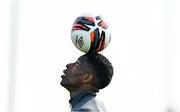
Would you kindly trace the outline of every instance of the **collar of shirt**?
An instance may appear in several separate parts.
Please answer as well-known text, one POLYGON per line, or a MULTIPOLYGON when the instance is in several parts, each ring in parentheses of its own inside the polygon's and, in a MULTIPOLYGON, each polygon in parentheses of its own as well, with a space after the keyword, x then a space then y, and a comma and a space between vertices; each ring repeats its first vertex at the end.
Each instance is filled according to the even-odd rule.
POLYGON ((70 103, 72 108, 81 101, 87 98, 88 97, 92 97, 92 98, 96 96, 96 92, 94 91, 85 91, 83 92, 82 92, 73 97, 69 100, 69 104, 70 103))

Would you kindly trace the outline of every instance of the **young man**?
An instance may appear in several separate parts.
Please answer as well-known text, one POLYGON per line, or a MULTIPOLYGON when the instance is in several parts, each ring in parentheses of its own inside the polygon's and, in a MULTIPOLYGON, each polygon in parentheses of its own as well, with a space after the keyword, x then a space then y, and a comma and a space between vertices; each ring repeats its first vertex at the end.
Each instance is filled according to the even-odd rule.
POLYGON ((113 75, 113 68, 110 62, 107 58, 102 55, 98 53, 87 53, 79 58, 75 63, 71 63, 66 65, 67 70, 66 68, 63 72, 65 74, 61 76, 62 78, 61 85, 67 89, 70 93, 71 100, 70 98, 69 102, 71 105, 71 112, 106 112, 105 108, 103 105, 103 104, 96 100, 96 93, 99 92, 99 89, 102 89, 106 87, 111 81, 111 79, 113 75))

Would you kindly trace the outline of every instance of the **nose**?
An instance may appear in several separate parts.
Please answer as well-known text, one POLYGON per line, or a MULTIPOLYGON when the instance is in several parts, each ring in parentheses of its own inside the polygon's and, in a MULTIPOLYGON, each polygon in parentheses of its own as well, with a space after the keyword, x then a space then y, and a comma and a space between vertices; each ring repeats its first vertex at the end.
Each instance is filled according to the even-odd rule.
POLYGON ((66 65, 66 68, 72 68, 73 67, 73 63, 70 63, 66 65))

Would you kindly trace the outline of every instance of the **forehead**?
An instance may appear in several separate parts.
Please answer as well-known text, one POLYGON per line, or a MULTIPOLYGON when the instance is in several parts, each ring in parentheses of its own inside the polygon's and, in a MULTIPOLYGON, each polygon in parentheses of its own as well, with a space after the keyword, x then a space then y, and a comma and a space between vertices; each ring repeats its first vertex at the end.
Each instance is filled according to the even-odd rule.
POLYGON ((81 56, 78 58, 77 63, 81 64, 79 65, 81 69, 89 72, 92 72, 93 68, 92 64, 88 61, 90 61, 88 57, 83 55, 84 56, 81 56))
POLYGON ((79 64, 79 68, 82 70, 83 70, 87 71, 90 66, 88 62, 88 58, 86 56, 82 56, 78 58, 76 62, 79 64))
POLYGON ((88 63, 88 57, 87 57, 83 55, 84 56, 80 56, 77 60, 79 62, 84 63, 88 63))

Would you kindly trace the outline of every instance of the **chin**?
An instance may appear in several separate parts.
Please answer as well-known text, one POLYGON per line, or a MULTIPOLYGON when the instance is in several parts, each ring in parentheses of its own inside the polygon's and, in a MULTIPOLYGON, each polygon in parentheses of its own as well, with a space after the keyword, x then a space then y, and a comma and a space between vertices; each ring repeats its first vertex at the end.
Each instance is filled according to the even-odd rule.
POLYGON ((67 89, 68 86, 67 85, 65 82, 61 81, 60 84, 60 85, 67 89))
POLYGON ((61 81, 60 84, 61 86, 65 87, 65 85, 63 81, 61 81))
POLYGON ((66 85, 65 83, 61 81, 60 85, 65 88, 69 91, 72 90, 70 88, 72 87, 69 87, 67 83, 66 85))

